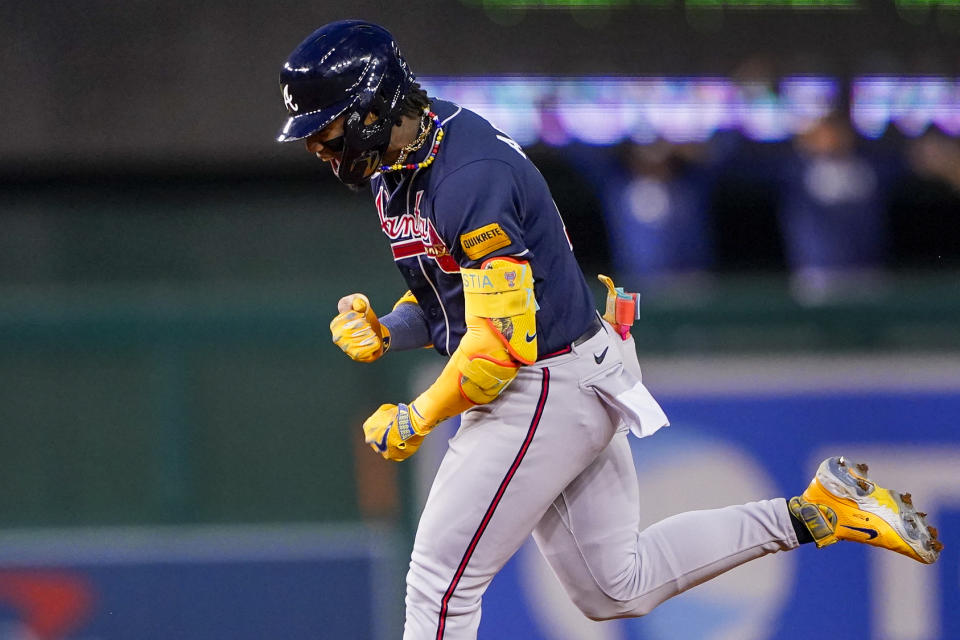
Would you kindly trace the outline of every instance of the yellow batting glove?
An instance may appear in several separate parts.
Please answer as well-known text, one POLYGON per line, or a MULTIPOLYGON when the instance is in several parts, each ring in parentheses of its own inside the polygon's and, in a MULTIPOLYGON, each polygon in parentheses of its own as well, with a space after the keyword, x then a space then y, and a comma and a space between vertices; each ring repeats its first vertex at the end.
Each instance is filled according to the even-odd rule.
POLYGON ((389 348, 389 331, 381 325, 366 296, 355 294, 350 301, 349 310, 339 314, 331 321, 330 326, 333 342, 353 360, 361 362, 372 362, 382 356, 389 348))
POLYGON ((414 422, 411 418, 411 408, 406 405, 382 404, 375 413, 366 420, 363 425, 365 440, 375 452, 380 453, 382 457, 389 460, 400 461, 404 460, 415 453, 425 437, 416 431, 414 422))

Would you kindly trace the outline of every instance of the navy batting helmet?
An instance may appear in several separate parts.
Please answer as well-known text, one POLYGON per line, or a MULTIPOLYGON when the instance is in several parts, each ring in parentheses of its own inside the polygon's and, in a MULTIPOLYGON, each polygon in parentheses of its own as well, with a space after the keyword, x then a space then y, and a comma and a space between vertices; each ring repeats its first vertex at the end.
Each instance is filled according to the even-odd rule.
POLYGON ((402 101, 415 79, 390 33, 379 25, 357 20, 344 20, 325 25, 310 35, 290 55, 280 71, 280 86, 289 117, 277 138, 279 142, 303 139, 324 128, 340 116, 344 116, 344 145, 339 161, 333 164, 337 178, 349 185, 361 184, 378 165, 389 144, 392 127, 399 122, 402 101), (377 117, 376 121, 365 125, 369 113, 377 117))

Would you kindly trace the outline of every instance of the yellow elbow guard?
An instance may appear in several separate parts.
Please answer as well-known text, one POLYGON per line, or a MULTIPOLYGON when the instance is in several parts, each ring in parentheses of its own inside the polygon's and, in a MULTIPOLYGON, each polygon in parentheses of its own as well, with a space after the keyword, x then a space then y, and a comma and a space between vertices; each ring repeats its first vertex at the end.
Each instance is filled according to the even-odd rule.
POLYGON ((537 306, 534 294, 534 279, 529 263, 510 258, 498 257, 485 261, 481 269, 461 269, 465 302, 465 311, 469 330, 471 317, 482 318, 488 325, 512 358, 523 364, 532 364, 537 358, 536 310, 537 306))
POLYGON ((481 354, 472 356, 467 356, 458 349, 454 355, 454 361, 460 374, 459 386, 461 394, 475 404, 486 404, 497 398, 517 374, 518 365, 510 360, 497 360, 490 356, 481 354))
POLYGON ((460 269, 464 285, 466 333, 441 374, 433 385, 411 403, 411 417, 416 433, 424 434, 441 421, 458 414, 475 405, 488 403, 496 399, 516 376, 520 364, 532 364, 537 358, 536 311, 532 272, 528 263, 509 258, 492 258, 484 263, 481 269, 460 269))

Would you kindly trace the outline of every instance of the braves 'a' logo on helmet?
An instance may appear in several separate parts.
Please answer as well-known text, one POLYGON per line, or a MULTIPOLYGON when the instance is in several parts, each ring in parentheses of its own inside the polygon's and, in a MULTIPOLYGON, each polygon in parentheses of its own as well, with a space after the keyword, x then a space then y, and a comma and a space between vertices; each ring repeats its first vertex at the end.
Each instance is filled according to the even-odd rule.
POLYGON ((299 110, 298 105, 294 102, 293 97, 290 92, 289 84, 283 84, 283 95, 284 103, 288 110, 292 112, 295 112, 299 110))

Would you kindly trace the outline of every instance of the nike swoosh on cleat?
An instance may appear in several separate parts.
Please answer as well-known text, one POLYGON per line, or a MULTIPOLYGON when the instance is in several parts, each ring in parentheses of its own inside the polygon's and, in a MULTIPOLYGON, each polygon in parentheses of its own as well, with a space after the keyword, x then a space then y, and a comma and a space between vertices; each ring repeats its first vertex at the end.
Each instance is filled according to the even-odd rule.
POLYGON ((597 364, 601 364, 605 358, 606 355, 609 348, 610 347, 606 347, 600 354, 594 354, 594 359, 596 363, 597 364))
POLYGON ((382 440, 376 444, 377 447, 381 453, 387 451, 387 439, 389 431, 389 427, 384 433, 382 440))
POLYGON ((877 530, 868 528, 855 527, 846 525, 840 525, 846 528, 854 530, 868 535, 869 536, 868 540, 871 540, 875 538, 879 535, 877 530))
POLYGON ((529 343, 536 339, 536 332, 532 335, 528 333, 526 334, 525 335, 525 341, 529 343))

